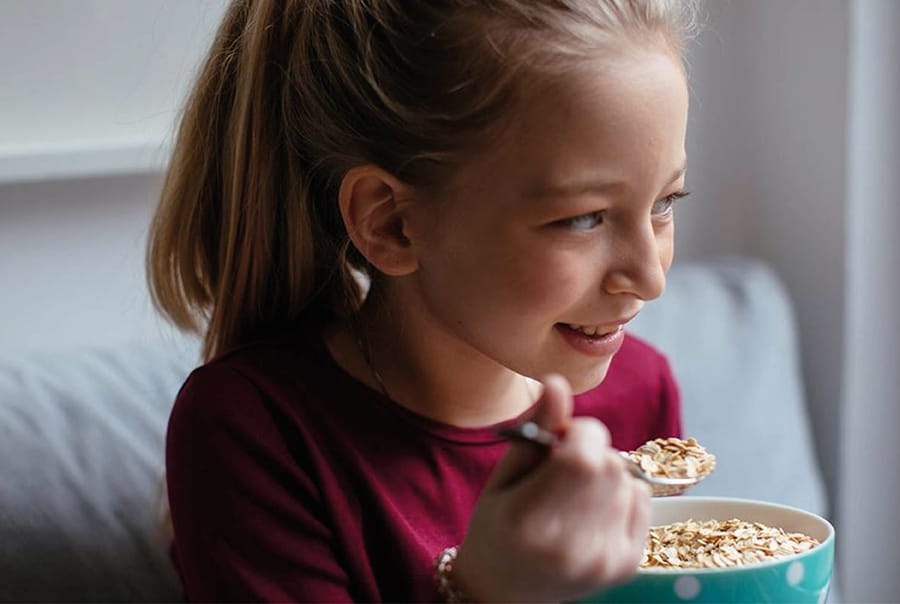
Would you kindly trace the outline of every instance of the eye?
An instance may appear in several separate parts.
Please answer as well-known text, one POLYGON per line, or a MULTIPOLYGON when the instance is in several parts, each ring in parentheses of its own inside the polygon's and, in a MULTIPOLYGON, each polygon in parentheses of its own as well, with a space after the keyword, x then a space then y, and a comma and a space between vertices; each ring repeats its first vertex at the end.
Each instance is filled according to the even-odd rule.
POLYGON ((659 218, 669 218, 674 212, 674 205, 677 200, 688 196, 690 193, 686 191, 680 191, 671 194, 655 202, 651 212, 654 217, 659 218))
POLYGON ((588 231, 602 224, 603 220, 603 212, 599 211, 580 215, 562 220, 557 223, 562 226, 577 231, 588 231))

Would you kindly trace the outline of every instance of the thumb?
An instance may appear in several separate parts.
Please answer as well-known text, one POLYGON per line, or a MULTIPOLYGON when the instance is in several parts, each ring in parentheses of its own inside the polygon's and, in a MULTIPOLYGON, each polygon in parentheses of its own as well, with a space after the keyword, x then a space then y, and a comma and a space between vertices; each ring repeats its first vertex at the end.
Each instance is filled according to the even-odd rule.
POLYGON ((528 419, 546 430, 562 436, 568 426, 572 413, 573 403, 571 387, 565 377, 557 374, 550 374, 543 379, 543 389, 528 419))
MULTIPOLYGON (((544 378, 542 392, 531 413, 524 421, 531 421, 548 431, 560 435, 566 431, 571 418, 573 405, 571 387, 565 378, 555 373, 544 378)), ((546 457, 546 451, 534 444, 526 442, 512 442, 506 455, 499 461, 486 485, 486 489, 493 490, 507 488, 528 473, 546 457)))

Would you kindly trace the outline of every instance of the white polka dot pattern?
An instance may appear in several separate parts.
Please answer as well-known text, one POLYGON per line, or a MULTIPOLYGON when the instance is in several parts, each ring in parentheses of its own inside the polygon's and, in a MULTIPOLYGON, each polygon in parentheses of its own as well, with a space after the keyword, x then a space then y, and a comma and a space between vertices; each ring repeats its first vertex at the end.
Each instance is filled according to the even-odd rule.
POLYGON ((786 576, 788 584, 792 586, 796 586, 802 581, 804 574, 804 567, 802 563, 798 561, 795 561, 788 566, 786 576))
POLYGON ((674 590, 676 595, 679 599, 684 601, 691 600, 697 597, 701 590, 701 586, 700 582, 696 577, 690 576, 683 576, 678 578, 674 584, 674 590))

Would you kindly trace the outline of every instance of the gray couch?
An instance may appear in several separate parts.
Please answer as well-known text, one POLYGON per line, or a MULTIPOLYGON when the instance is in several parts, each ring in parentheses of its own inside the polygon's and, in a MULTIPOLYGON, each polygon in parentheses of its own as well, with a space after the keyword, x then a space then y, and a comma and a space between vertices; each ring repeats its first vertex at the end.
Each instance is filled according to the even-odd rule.
MULTIPOLYGON (((178 387, 197 359, 194 345, 180 341, 126 343, 103 349, 38 353, 0 365, 0 587, 0 601, 179 601, 183 596, 168 557, 168 540, 159 523, 162 499, 163 442, 168 410, 178 387)), ((660 346, 669 356, 682 389, 686 433, 695 436, 720 458, 718 469, 695 493, 766 499, 825 513, 826 507, 820 475, 814 458, 800 375, 792 309, 781 285, 772 272, 759 262, 746 259, 724 259, 713 262, 675 264, 665 297, 649 305, 634 323, 633 331, 660 346)))

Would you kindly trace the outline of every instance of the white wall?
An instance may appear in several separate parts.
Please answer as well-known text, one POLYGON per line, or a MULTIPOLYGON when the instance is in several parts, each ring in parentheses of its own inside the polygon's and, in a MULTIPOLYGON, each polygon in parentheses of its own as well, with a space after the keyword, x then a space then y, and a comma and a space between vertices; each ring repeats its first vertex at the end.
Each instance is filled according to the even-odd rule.
POLYGON ((4 0, 0 5, 0 238, 0 357, 49 346, 83 346, 125 339, 170 336, 172 332, 156 317, 148 302, 142 266, 147 225, 161 182, 160 173, 183 95, 226 5, 224 0, 4 0))
POLYGON ((220 18, 223 0, 54 0, 4 0, 0 5, 0 52, 2 71, 0 99, 0 161, 30 153, 142 145, 159 146, 170 131, 179 101, 201 54, 210 41, 212 24, 220 18))

